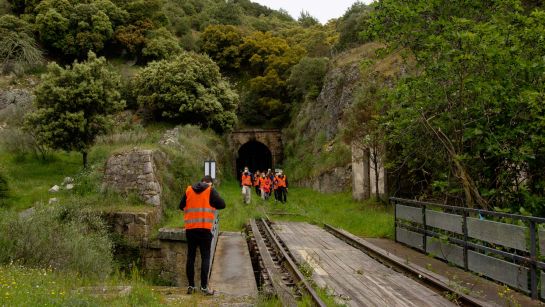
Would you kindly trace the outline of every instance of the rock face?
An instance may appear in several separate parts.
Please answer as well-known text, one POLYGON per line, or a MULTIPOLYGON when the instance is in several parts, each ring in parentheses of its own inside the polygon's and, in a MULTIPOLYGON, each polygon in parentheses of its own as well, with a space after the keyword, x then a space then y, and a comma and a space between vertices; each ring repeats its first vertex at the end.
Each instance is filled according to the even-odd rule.
POLYGON ((0 91, 0 110, 1 110, 10 106, 30 105, 34 97, 30 91, 23 89, 10 89, 12 90, 0 91))
POLYGON ((322 193, 333 193, 345 191, 349 191, 351 189, 352 179, 352 169, 350 165, 346 167, 339 167, 327 172, 323 173, 319 177, 305 180, 299 182, 299 185, 318 191, 322 193))
POLYGON ((320 132, 324 132, 327 140, 333 139, 337 134, 342 124, 342 118, 345 111, 353 102, 355 91, 360 83, 361 79, 360 69, 358 63, 354 63, 346 66, 336 67, 330 70, 326 76, 324 81, 324 85, 320 94, 310 110, 309 116, 314 119, 309 122, 307 133, 316 134, 320 132))
MULTIPOLYGON (((332 145, 342 127, 344 112, 353 104, 355 93, 361 84, 362 78, 360 70, 359 61, 344 61, 340 64, 333 60, 332 66, 326 75, 322 89, 316 101, 306 102, 302 107, 294 119, 297 124, 296 135, 291 137, 316 143, 317 139, 323 138, 322 142, 332 145)), ((294 184, 310 188, 320 192, 331 193, 350 190, 352 179, 351 161, 347 160, 344 165, 340 164, 339 167, 325 170, 320 174, 311 178, 304 178, 293 182, 294 184)), ((324 152, 331 149, 314 146, 312 154, 320 156, 324 152)))
POLYGON ((106 164, 102 190, 110 189, 124 194, 134 192, 145 202, 154 206, 161 206, 161 199, 162 189, 158 178, 155 163, 155 159, 163 159, 163 154, 159 152, 155 152, 151 150, 140 150, 135 148, 131 151, 122 153, 115 154, 109 158, 106 164))

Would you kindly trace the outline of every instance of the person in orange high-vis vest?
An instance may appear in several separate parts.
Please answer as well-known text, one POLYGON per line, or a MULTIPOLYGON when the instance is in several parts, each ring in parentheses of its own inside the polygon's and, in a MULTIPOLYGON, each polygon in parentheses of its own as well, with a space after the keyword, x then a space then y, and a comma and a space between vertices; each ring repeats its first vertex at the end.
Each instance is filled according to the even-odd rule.
POLYGON ((242 172, 241 180, 242 192, 243 196, 243 200, 245 204, 250 204, 251 200, 251 187, 253 186, 252 179, 252 175, 249 171, 248 167, 245 167, 243 174, 242 172))
POLYGON ((281 170, 278 175, 275 178, 275 185, 277 189, 277 192, 278 200, 282 202, 283 203, 287 202, 287 193, 288 185, 287 178, 281 170))
POLYGON ((260 180, 261 174, 259 170, 257 170, 254 176, 253 181, 253 185, 254 185, 257 196, 260 196, 260 180))
POLYGON ((210 254, 212 239, 212 230, 215 218, 216 210, 224 209, 226 205, 224 200, 220 197, 218 192, 212 187, 213 179, 209 176, 205 176, 201 182, 197 183, 192 186, 188 186, 180 202, 179 208, 184 211, 184 225, 188 248, 186 267, 186 273, 189 284, 187 293, 191 294, 196 290, 194 279, 194 267, 197 248, 199 248, 201 256, 201 291, 206 295, 213 295, 215 291, 208 289, 208 274, 210 267, 210 254))

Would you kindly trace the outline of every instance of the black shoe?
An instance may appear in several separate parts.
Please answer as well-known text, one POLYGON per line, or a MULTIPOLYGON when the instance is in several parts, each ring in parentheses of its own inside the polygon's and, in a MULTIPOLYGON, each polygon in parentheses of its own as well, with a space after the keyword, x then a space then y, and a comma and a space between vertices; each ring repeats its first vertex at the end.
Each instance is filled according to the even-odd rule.
POLYGON ((187 294, 192 294, 196 291, 196 287, 190 286, 188 286, 187 290, 187 294))
POLYGON ((208 288, 209 287, 205 288, 201 287, 201 291, 203 295, 211 296, 214 295, 215 291, 208 288))

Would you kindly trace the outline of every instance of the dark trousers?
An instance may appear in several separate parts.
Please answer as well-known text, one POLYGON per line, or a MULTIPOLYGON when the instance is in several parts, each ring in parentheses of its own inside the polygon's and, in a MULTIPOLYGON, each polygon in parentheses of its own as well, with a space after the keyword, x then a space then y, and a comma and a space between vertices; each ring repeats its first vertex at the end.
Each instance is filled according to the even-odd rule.
POLYGON ((255 186, 256 193, 259 197, 261 195, 261 191, 259 186, 255 186))
POLYGON ((208 284, 208 274, 210 266, 210 255, 212 239, 212 233, 206 229, 191 229, 186 231, 186 235, 188 246, 188 252, 186 266, 186 273, 189 284, 189 286, 195 287, 194 276, 195 272, 194 267, 196 255, 197 247, 200 249, 201 261, 201 287, 206 288, 208 284))
POLYGON ((277 190, 279 202, 280 201, 284 203, 287 202, 287 191, 285 187, 279 187, 277 190))

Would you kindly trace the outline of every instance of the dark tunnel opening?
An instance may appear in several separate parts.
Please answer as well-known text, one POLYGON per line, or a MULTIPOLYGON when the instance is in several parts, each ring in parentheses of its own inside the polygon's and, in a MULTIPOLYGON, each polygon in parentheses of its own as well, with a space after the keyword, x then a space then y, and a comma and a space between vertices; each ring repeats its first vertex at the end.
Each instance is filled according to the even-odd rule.
POLYGON ((250 171, 254 174, 258 170, 262 171, 267 169, 272 168, 272 154, 268 147, 262 143, 255 141, 249 141, 240 147, 237 158, 236 163, 237 178, 240 180, 240 176, 245 166, 248 166, 250 171))

